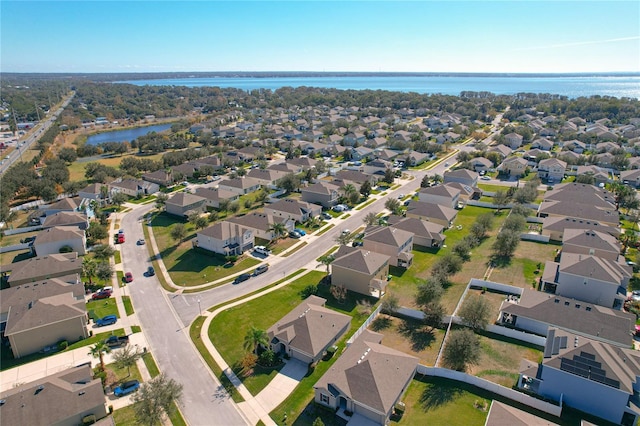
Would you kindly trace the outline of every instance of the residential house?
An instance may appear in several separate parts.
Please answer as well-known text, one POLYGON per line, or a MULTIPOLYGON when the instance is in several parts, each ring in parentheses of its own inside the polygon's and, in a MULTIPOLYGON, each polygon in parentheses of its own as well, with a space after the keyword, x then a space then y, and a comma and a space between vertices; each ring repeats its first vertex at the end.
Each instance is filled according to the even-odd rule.
POLYGON ((205 211, 206 207, 206 199, 200 196, 184 192, 177 192, 165 202, 166 213, 181 217, 186 217, 194 213, 201 213, 205 211))
POLYGON ((576 172, 576 176, 585 175, 592 175, 594 179, 594 184, 599 186, 608 183, 610 180, 608 171, 602 168, 595 165, 580 165, 575 168, 576 172))
POLYGON ((270 169, 261 169, 257 168, 249 171, 247 178, 253 179, 260 185, 270 188, 275 188, 279 180, 290 174, 290 172, 286 172, 278 170, 270 169))
POLYGON ((502 162, 497 168, 498 171, 503 173, 509 176, 518 177, 523 176, 528 165, 528 161, 521 157, 509 157, 502 162))
POLYGON ((335 344, 349 328, 351 323, 351 316, 324 307, 327 300, 312 294, 267 330, 270 349, 277 354, 295 359, 308 364, 319 361, 329 347, 335 344))
POLYGON ((412 218, 411 217, 439 224, 447 229, 452 226, 454 221, 457 216, 458 210, 440 204, 428 203, 412 200, 407 207, 406 217, 412 218))
POLYGON ((549 158, 540 161, 538 165, 538 176, 539 178, 548 180, 550 182, 560 182, 564 177, 567 165, 565 161, 560 160, 556 158, 549 158))
POLYGON ((194 195, 201 197, 205 199, 205 206, 210 207, 217 209, 220 207, 220 203, 225 201, 232 202, 238 200, 240 196, 236 193, 228 191, 223 189, 203 187, 199 187, 194 191, 194 195))
POLYGON ((220 181, 218 185, 218 189, 223 189, 232 192, 234 192, 240 195, 244 195, 260 190, 260 183, 255 179, 248 177, 242 178, 236 178, 224 180, 220 181))
POLYGON ((563 237, 562 252, 597 256, 615 262, 619 261, 622 246, 617 238, 605 232, 596 231, 592 229, 565 229, 563 237))
POLYGON ((443 175, 443 179, 444 183, 460 183, 472 187, 477 187, 479 176, 478 172, 471 171, 467 169, 456 169, 458 170, 445 171, 443 175))
POLYGON ((363 173, 370 175, 384 175, 387 169, 392 169, 394 165, 390 162, 385 160, 379 159, 374 159, 376 160, 369 161, 363 164, 363 173))
POLYGON ((430 222, 415 218, 390 215, 388 222, 389 226, 409 232, 413 233, 413 246, 420 246, 425 248, 442 247, 446 237, 443 233, 444 228, 442 225, 432 222, 430 222))
POLYGON ((626 291, 629 280, 632 275, 631 266, 595 256, 572 253, 562 253, 559 263, 547 261, 545 267, 541 282, 541 286, 545 291, 562 296, 615 309, 621 309, 626 298, 626 291))
POLYGON ((488 152, 497 152, 503 159, 507 157, 512 153, 513 149, 506 145, 498 144, 500 145, 491 146, 488 150, 488 152))
POLYGON ((557 426, 557 424, 548 420, 518 409, 514 407, 498 401, 494 399, 491 403, 484 426, 503 426, 507 425, 512 426, 557 426))
POLYGON ((523 142, 523 136, 513 132, 504 136, 505 141, 508 146, 513 150, 517 149, 522 146, 523 142))
POLYGON ((452 208, 456 208, 458 204, 461 192, 460 190, 447 185, 437 185, 431 187, 419 188, 418 193, 419 201, 423 203, 439 204, 440 205, 452 208))
POLYGON ((60 227, 54 227, 43 230, 37 233, 33 245, 36 255, 41 257, 52 254, 59 254, 61 250, 71 252, 76 252, 80 255, 86 254, 86 238, 85 231, 80 229, 76 226, 64 226, 60 227))
POLYGON ((592 221, 596 221, 608 226, 617 227, 619 222, 619 215, 616 209, 615 202, 615 196, 607 191, 588 184, 569 183, 557 185, 554 190, 548 191, 544 194, 544 198, 538 209, 538 217, 554 216, 575 217, 592 221))
POLYGON ((86 214, 78 212, 72 212, 62 211, 51 215, 47 216, 40 219, 42 224, 45 229, 58 226, 69 226, 76 227, 83 230, 87 229, 89 225, 88 219, 86 214))
POLYGON ((295 226, 295 221, 287 218, 277 217, 264 213, 253 212, 242 216, 237 216, 228 218, 227 221, 240 225, 253 231, 255 237, 270 241, 274 240, 277 237, 273 228, 274 224, 279 223, 283 225, 287 233, 293 230, 295 226))
POLYGON ((359 171, 347 170, 339 170, 335 175, 333 179, 333 183, 338 183, 342 186, 347 183, 351 183, 357 185, 357 190, 367 180, 372 186, 376 185, 378 178, 374 176, 363 173, 359 171))
MULTIPOLYGON (((471 166, 475 172, 486 172, 494 167, 492 161, 486 158, 482 157, 475 157, 469 161, 470 168, 471 166)), ((504 146, 503 144, 499 146, 504 146)))
POLYGON ((582 154, 587 148, 585 143, 578 140, 570 140, 572 141, 568 141, 564 142, 564 148, 565 148, 578 154, 582 154))
POLYGON ((61 212, 76 212, 80 211, 80 207, 84 199, 80 197, 66 197, 68 198, 63 198, 50 205, 46 206, 41 206, 40 208, 43 212, 45 216, 49 216, 61 212))
POLYGON ((125 179, 113 182, 110 184, 113 193, 118 192, 123 193, 132 197, 144 196, 153 194, 159 191, 159 184, 138 179, 125 179))
POLYGON ((369 148, 364 146, 360 146, 351 150, 352 154, 352 159, 355 161, 368 160, 374 157, 374 152, 372 148, 369 148))
POLYGON ((354 146, 358 145, 360 146, 365 142, 366 138, 364 134, 362 133, 355 132, 350 132, 345 135, 343 141, 345 146, 354 146))
POLYGON ((366 295, 380 298, 386 291, 390 257, 384 254, 345 246, 341 246, 334 255, 335 260, 331 264, 331 285, 344 286, 347 290, 366 295))
POLYGON ((64 369, 29 383, 19 385, 0 394, 1 403, 0 408, 3 424, 12 425, 47 426, 51 425, 62 426, 74 426, 94 422, 107 416, 109 412, 107 406, 103 387, 100 378, 94 378, 92 368, 88 363, 73 367, 64 369))
POLYGON ((544 218, 542 226, 542 235, 549 236, 551 241, 563 241, 564 235, 565 232, 570 229, 595 230, 617 237, 621 233, 619 228, 615 227, 595 221, 567 216, 549 216, 544 218))
POLYGON ((163 170, 159 170, 142 174, 142 180, 149 181, 147 182, 155 183, 162 187, 166 187, 172 185, 174 181, 173 175, 171 169, 167 170, 161 169, 163 170))
POLYGON ((413 167, 418 166, 426 161, 430 159, 430 154, 426 153, 422 153, 415 151, 411 151, 407 156, 405 162, 406 166, 411 166, 413 167))
POLYGON ((77 193, 80 199, 88 199, 97 201, 101 202, 109 199, 110 195, 110 190, 108 185, 100 183, 93 183, 88 185, 77 193))
POLYGON ((58 278, 71 276, 75 276, 75 282, 79 282, 82 271, 82 260, 75 251, 71 253, 58 253, 40 257, 34 257, 22 261, 9 264, 3 272, 11 272, 7 281, 10 287, 31 283, 50 278, 58 278))
POLYGON ((338 203, 340 195, 339 190, 339 186, 325 181, 318 181, 318 182, 301 189, 301 200, 306 202, 319 204, 326 208, 330 208, 338 203))
POLYGON ((400 154, 396 151, 391 150, 387 149, 381 149, 375 151, 378 159, 383 160, 390 161, 394 161, 399 155, 400 154))
POLYGON ((443 185, 460 191, 460 195, 458 203, 456 208, 460 208, 460 203, 465 204, 469 200, 478 200, 482 195, 482 190, 477 187, 473 187, 457 182, 450 182, 443 185))
POLYGON ((252 230, 231 222, 226 221, 222 221, 197 232, 197 247, 226 256, 231 255, 239 255, 253 248, 254 244, 254 234, 252 230))
POLYGON ((633 186, 639 189, 640 185, 640 169, 636 169, 634 170, 625 170, 620 172, 620 180, 624 184, 633 186))
POLYGON ((632 349, 616 347, 573 334, 564 330, 551 328, 548 333, 541 363, 523 365, 517 387, 542 397, 601 418, 614 424, 625 425, 636 425, 640 412, 637 402, 637 394, 640 387, 638 380, 640 373, 640 356, 632 349))
POLYGON ((0 327, 3 331, 3 336, 8 339, 14 358, 19 358, 43 350, 46 346, 56 345, 60 340, 65 340, 71 343, 89 337, 87 312, 84 297, 84 286, 80 284, 69 284, 57 278, 50 279, 24 284, 6 289, 0 291, 0 327))
POLYGON ((511 296, 502 302, 498 319, 498 324, 546 337, 550 328, 556 327, 595 340, 622 347, 629 347, 632 343, 632 336, 635 331, 635 314, 579 301, 574 299, 546 293, 530 289, 524 289, 520 297, 511 296))
POLYGON ((381 345, 383 335, 366 330, 341 354, 341 356, 318 381, 314 386, 315 402, 336 411, 338 415, 350 418, 353 424, 371 424, 384 425, 388 424, 395 407, 408 387, 416 372, 418 359, 390 347, 381 345))
POLYGON ((551 151, 555 143, 545 138, 536 138, 531 144, 531 148, 535 148, 539 149, 543 151, 551 151))
POLYGON ((277 217, 282 217, 293 220, 299 223, 303 223, 313 217, 320 215, 322 211, 322 206, 293 199, 280 199, 280 200, 264 207, 264 213, 277 217))
POLYGON ((362 241, 364 250, 369 250, 377 253, 381 253, 390 256, 389 264, 393 266, 408 268, 411 266, 413 259, 413 233, 399 228, 387 226, 369 226, 365 231, 365 235, 362 241))

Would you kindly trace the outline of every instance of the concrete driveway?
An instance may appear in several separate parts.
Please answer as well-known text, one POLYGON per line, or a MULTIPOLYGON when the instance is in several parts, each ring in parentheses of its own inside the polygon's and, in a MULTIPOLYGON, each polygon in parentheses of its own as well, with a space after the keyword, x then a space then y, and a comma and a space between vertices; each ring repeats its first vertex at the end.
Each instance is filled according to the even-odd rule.
POLYGON ((271 381, 255 398, 258 403, 264 408, 266 412, 270 412, 283 402, 295 388, 308 372, 308 365, 296 359, 289 359, 286 364, 271 381))

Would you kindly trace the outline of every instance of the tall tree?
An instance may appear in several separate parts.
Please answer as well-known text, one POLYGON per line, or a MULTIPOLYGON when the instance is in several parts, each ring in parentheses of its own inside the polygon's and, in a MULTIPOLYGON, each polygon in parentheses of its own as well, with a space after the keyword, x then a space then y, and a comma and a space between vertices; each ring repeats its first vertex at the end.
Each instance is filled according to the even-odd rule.
POLYGON ((371 193, 372 189, 371 184, 369 181, 370 180, 367 180, 363 182, 360 188, 360 193, 365 199, 368 198, 371 193))
POLYGON ((461 319, 463 323, 474 330, 484 330, 488 324, 491 313, 491 309, 487 299, 478 295, 467 298, 457 314, 461 319))
POLYGON ((465 371, 468 365, 477 363, 480 357, 480 347, 478 338, 471 330, 467 329, 461 330, 453 330, 448 337, 443 352, 443 362, 446 367, 458 371, 465 371))
POLYGON ((186 233, 187 233, 185 225, 181 223, 178 223, 171 229, 170 234, 171 238, 175 240, 175 241, 182 242, 182 240, 186 237, 186 233))
POLYGON ((334 255, 329 254, 330 255, 324 255, 319 258, 320 263, 326 266, 326 272, 328 276, 330 272, 329 264, 330 265, 335 259, 334 255))
POLYGON ((131 366, 135 365, 137 360, 141 358, 142 354, 137 347, 131 345, 127 345, 121 349, 113 352, 112 355, 115 364, 118 369, 127 368, 128 372, 128 377, 131 375, 130 370, 131 366))
POLYGON ((183 386, 172 379, 168 378, 164 373, 162 373, 142 385, 139 391, 135 393, 132 399, 134 403, 133 405, 138 423, 149 426, 162 425, 163 416, 170 416, 175 409, 174 401, 180 401, 182 397, 183 386))
POLYGON ((285 235, 286 235, 286 228, 284 224, 280 222, 274 222, 269 228, 269 229, 273 234, 276 241, 285 235))
POLYGON ((375 225, 379 222, 378 218, 375 212, 369 212, 363 219, 363 223, 368 226, 375 225))
POLYGON ((254 326, 252 326, 247 332, 244 338, 243 346, 245 350, 250 351, 253 353, 257 354, 257 350, 259 346, 267 346, 269 342, 267 333, 265 331, 254 326))
POLYGON ((94 358, 98 358, 100 362, 100 367, 103 372, 105 368, 104 359, 104 354, 109 353, 111 349, 103 341, 99 341, 92 346, 91 345, 89 354, 93 356, 94 358))
POLYGON ((96 273, 96 269, 97 265, 94 259, 84 255, 82 263, 82 273, 84 277, 88 278, 89 281, 89 285, 92 285, 92 278, 96 273))

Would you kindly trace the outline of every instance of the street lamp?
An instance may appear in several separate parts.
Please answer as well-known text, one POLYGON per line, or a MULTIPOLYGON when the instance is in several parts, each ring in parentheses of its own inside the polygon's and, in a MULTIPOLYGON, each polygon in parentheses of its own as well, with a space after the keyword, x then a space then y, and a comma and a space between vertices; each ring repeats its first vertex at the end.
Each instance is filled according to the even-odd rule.
POLYGON ((201 299, 199 298, 198 297, 197 301, 199 309, 199 316, 202 316, 201 305, 201 299))

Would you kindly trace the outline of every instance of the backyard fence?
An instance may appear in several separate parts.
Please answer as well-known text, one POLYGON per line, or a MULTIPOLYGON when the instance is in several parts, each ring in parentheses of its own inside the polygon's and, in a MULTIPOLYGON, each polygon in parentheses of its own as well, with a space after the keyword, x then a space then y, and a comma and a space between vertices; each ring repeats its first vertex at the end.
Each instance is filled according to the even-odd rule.
POLYGON ((547 243, 550 241, 550 236, 546 235, 535 234, 527 233, 523 233, 521 234, 520 235, 520 239, 523 240, 538 242, 547 243))
POLYGON ((30 247, 32 246, 28 243, 23 243, 25 244, 17 244, 9 246, 4 247, 0 247, 0 253, 5 253, 9 252, 23 250, 32 248, 30 247))
POLYGON ((7 236, 24 233, 40 230, 44 228, 44 226, 42 225, 39 225, 35 226, 25 227, 10 229, 3 231, 3 235, 7 236))
POLYGON ((533 397, 517 391, 497 384, 484 379, 461 372, 435 367, 429 367, 419 364, 416 372, 425 376, 439 377, 469 384, 496 394, 514 401, 555 416, 560 417, 562 413, 562 401, 557 405, 533 397))
POLYGON ((354 333, 346 342, 346 346, 349 347, 370 324, 376 319, 379 314, 381 310, 382 304, 380 304, 370 315, 360 327, 354 333))

